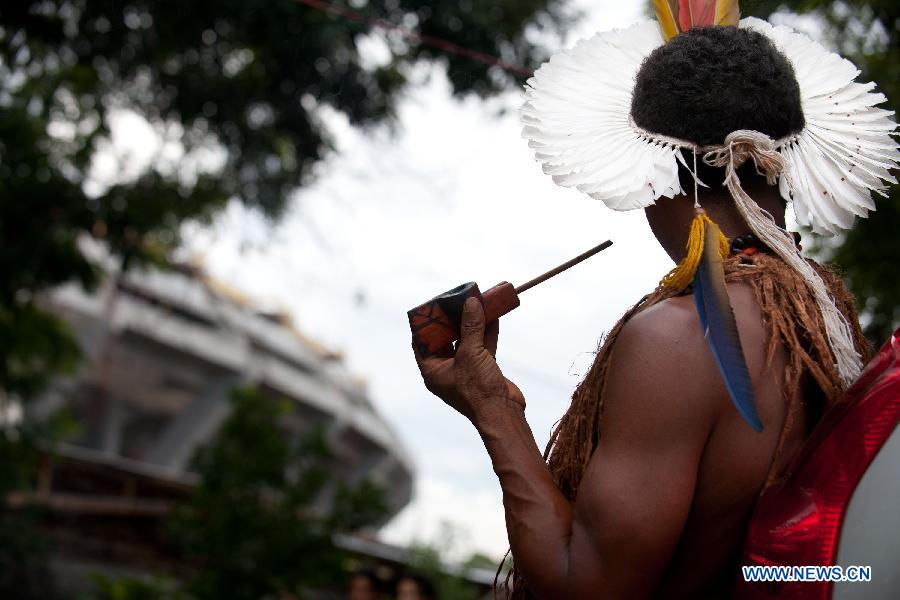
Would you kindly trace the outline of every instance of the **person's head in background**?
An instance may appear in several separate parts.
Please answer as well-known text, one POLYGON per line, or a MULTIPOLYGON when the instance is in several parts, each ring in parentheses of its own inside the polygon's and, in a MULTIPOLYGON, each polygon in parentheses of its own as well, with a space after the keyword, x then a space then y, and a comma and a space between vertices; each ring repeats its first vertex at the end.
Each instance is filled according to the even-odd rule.
POLYGON ((436 600, 436 596, 434 588, 430 581, 424 577, 417 575, 407 574, 400 577, 397 582, 396 587, 396 600, 436 600))
POLYGON ((379 582, 374 572, 366 570, 360 570, 352 573, 348 587, 348 600, 378 600, 381 596, 379 589, 379 582))

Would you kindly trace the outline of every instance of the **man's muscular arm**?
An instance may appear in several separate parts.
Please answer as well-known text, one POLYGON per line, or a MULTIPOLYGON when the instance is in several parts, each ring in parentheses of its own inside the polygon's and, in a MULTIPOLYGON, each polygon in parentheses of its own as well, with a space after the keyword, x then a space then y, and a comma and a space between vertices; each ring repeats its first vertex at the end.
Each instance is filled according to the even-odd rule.
POLYGON ((418 359, 427 387, 471 420, 480 432, 502 486, 510 544, 518 567, 535 593, 541 598, 637 598, 649 596, 656 588, 677 543, 691 506, 700 458, 714 419, 714 404, 704 399, 709 397, 707 356, 697 356, 699 326, 676 306, 653 308, 632 320, 621 332, 606 387, 604 416, 599 446, 587 469, 574 504, 567 501, 558 490, 540 454, 524 415, 524 399, 516 386, 504 378, 494 360, 498 327, 492 323, 485 335, 482 307, 475 301, 467 304, 463 319, 463 337, 455 353, 449 348, 439 358, 418 359))

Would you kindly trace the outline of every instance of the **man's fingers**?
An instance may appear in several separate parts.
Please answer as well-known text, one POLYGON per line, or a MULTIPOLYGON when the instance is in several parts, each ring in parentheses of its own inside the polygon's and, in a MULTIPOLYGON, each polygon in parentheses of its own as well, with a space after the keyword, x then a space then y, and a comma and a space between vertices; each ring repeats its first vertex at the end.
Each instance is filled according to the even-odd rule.
POLYGON ((448 343, 445 347, 439 350, 435 354, 435 356, 444 359, 448 359, 453 358, 455 352, 452 343, 448 343))
MULTIPOLYGON (((441 375, 446 371, 442 367, 450 360, 446 356, 434 355, 423 357, 414 341, 412 346, 417 364, 427 389, 434 391, 442 386, 447 384, 446 377, 441 375)), ((452 348, 449 348, 450 355, 452 358, 452 348)), ((448 349, 442 349, 441 353, 445 353, 448 349)))
POLYGON ((461 335, 458 350, 472 351, 476 351, 482 348, 485 342, 485 327, 483 306, 478 298, 471 297, 466 300, 463 309, 461 324, 461 335))
POLYGON ((485 348, 492 356, 496 357, 499 333, 499 319, 487 324, 485 328, 484 345, 485 348))
POLYGON ((454 348, 452 343, 448 343, 443 347, 432 353, 428 358, 433 358, 448 359, 453 358, 455 353, 454 348))
POLYGON ((421 371, 424 366, 434 363, 441 363, 453 357, 454 353, 453 346, 449 344, 436 352, 428 356, 423 356, 418 345, 414 340, 412 344, 412 347, 416 361, 421 371))

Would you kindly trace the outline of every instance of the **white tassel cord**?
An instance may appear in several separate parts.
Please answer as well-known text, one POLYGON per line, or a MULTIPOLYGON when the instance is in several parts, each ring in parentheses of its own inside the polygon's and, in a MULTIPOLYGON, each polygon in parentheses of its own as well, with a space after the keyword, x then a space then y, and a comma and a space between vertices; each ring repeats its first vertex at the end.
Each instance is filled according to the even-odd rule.
POLYGON ((704 161, 707 165, 726 168, 725 183, 735 201, 737 207, 745 221, 759 239, 788 265, 803 276, 813 293, 824 322, 827 337, 836 361, 836 366, 843 383, 848 386, 855 381, 862 369, 862 359, 855 347, 850 326, 827 290, 824 281, 800 253, 791 235, 777 225, 772 216, 751 199, 743 189, 736 171, 748 159, 752 159, 759 174, 766 177, 770 184, 774 185, 786 166, 784 157, 776 151, 774 141, 763 133, 743 130, 734 132, 727 137, 723 146, 705 150, 704 161))

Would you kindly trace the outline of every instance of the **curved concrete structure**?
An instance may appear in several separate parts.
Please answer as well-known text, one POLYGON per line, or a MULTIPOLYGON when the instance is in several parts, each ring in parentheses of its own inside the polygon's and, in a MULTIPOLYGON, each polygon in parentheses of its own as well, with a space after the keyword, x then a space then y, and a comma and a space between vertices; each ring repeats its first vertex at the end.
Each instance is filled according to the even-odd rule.
POLYGON ((363 385, 346 371, 338 356, 301 335, 283 316, 260 313, 247 301, 188 266, 172 271, 142 270, 108 277, 105 286, 91 295, 74 286, 58 289, 50 299, 51 308, 72 326, 86 355, 85 365, 75 379, 57 382, 45 396, 29 406, 29 413, 41 416, 67 404, 83 426, 77 444, 117 457, 140 461, 175 474, 185 472, 195 449, 212 438, 229 414, 228 390, 239 383, 254 384, 271 395, 292 400, 295 410, 284 418, 285 428, 297 434, 315 427, 325 428, 334 454, 333 470, 340 480, 351 483, 367 478, 384 488, 393 515, 410 502, 414 472, 413 464, 394 432, 374 409, 363 385))

